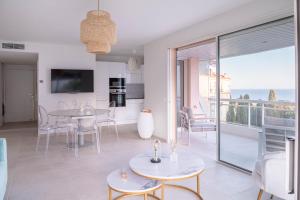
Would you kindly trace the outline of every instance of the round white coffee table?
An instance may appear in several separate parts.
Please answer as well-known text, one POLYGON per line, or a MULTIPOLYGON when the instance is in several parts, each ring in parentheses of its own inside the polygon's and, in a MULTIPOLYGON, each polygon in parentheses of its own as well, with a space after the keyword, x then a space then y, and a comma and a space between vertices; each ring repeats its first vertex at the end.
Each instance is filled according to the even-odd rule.
POLYGON ((172 187, 185 190, 191 192, 196 195, 199 199, 203 199, 200 194, 200 174, 204 171, 205 167, 203 161, 199 155, 188 151, 177 151, 178 158, 176 162, 170 160, 169 155, 163 155, 159 158, 161 158, 161 163, 157 163, 155 164, 150 162, 152 155, 148 153, 138 155, 132 158, 129 163, 131 170, 137 174, 144 177, 156 180, 160 180, 162 184, 161 189, 161 200, 164 200, 164 186, 172 187), (196 191, 187 187, 179 185, 169 184, 164 183, 167 181, 178 181, 186 179, 192 178, 196 176, 196 191))
POLYGON ((142 195, 144 198, 144 200, 147 200, 149 196, 155 199, 160 200, 159 198, 154 195, 155 190, 160 189, 161 185, 160 181, 146 178, 139 176, 134 173, 129 169, 126 169, 122 170, 118 169, 110 173, 107 178, 107 181, 109 189, 109 200, 112 200, 112 193, 113 191, 117 192, 122 193, 121 195, 113 199, 118 200, 119 200, 129 196, 137 196, 142 195), (122 179, 122 173, 121 172, 126 173, 127 177, 122 179), (149 194, 152 193, 153 191, 153 194, 149 194))

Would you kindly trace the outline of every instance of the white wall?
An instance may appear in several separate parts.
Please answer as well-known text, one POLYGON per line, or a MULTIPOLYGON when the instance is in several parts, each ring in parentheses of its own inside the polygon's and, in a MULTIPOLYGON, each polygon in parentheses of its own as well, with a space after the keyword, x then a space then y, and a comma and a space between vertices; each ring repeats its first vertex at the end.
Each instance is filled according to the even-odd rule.
POLYGON ((154 117, 155 129, 155 135, 167 139, 168 131, 167 123, 168 115, 168 78, 168 49, 211 38, 223 34, 249 27, 269 21, 292 15, 293 13, 293 0, 261 0, 259 1, 255 1, 244 6, 235 9, 231 11, 199 23, 183 30, 147 44, 144 48, 144 58, 145 66, 144 70, 145 90, 145 107, 152 109, 154 117))
POLYGON ((12 51, 16 51, 38 53, 38 63, 37 67, 38 85, 38 103, 43 106, 50 111, 56 109, 58 101, 65 101, 70 104, 76 99, 77 101, 82 102, 90 101, 91 104, 95 105, 96 103, 95 93, 64 94, 51 94, 51 84, 50 80, 51 76, 51 68, 91 69, 95 69, 96 63, 96 59, 94 54, 87 53, 83 45, 64 45, 40 43, 29 43, 25 42, 25 50, 10 50, 12 51))
POLYGON ((38 88, 38 96, 39 104, 46 106, 50 110, 55 110, 58 101, 62 100, 70 104, 76 99, 78 102, 84 103, 88 101, 93 105, 95 105, 95 93, 89 93, 67 94, 51 94, 51 68, 60 68, 83 69, 95 69, 96 63, 95 59, 95 55, 87 53, 84 47, 72 46, 58 46, 38 45, 34 47, 38 50, 39 55, 38 64, 38 81, 39 79, 38 88), (40 83, 40 79, 44 81, 43 83, 40 83))

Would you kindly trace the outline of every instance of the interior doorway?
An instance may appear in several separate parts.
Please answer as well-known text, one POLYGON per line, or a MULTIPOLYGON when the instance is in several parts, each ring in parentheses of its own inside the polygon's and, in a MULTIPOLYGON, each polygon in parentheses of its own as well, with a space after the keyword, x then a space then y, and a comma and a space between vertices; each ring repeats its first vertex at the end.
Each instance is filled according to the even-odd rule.
POLYGON ((1 115, 0 119, 1 129, 11 129, 15 127, 18 128, 36 126, 37 116, 37 63, 38 55, 33 53, 16 52, 8 51, 0 51, 0 79, 1 91, 0 89, 1 115))

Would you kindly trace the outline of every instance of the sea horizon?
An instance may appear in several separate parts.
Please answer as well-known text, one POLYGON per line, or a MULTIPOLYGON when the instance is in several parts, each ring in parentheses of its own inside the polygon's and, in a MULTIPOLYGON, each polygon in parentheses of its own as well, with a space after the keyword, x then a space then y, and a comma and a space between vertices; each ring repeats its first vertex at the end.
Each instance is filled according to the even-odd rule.
POLYGON ((279 101, 284 101, 295 102, 295 89, 231 89, 231 98, 234 99, 238 99, 241 95, 243 96, 247 94, 248 94, 251 100, 268 100, 269 92, 270 90, 274 90, 276 95, 276 100, 279 101))

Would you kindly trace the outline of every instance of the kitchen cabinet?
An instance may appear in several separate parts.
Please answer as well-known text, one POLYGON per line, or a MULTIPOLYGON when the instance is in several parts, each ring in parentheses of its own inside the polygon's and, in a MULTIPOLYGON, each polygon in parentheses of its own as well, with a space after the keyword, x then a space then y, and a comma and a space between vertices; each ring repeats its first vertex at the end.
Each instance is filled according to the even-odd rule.
POLYGON ((127 82, 128 83, 144 83, 144 69, 143 64, 140 69, 133 71, 129 71, 128 68, 126 74, 127 82))
POLYGON ((125 63, 111 62, 97 62, 95 71, 94 75, 94 79, 95 87, 94 87, 96 95, 96 99, 99 100, 104 101, 109 99, 109 78, 112 77, 126 77, 126 65, 125 63))
MULTIPOLYGON (((125 63, 109 62, 97 62, 96 68, 94 73, 94 77, 95 87, 94 87, 96 95, 96 108, 108 108, 109 102, 109 77, 125 77, 127 83, 143 83, 143 66, 140 70, 132 71, 131 72, 127 69, 127 65, 125 63)), ((126 107, 120 107, 116 108, 116 120, 118 124, 123 124, 136 123, 140 112, 144 106, 144 99, 126 99, 126 107)))
MULTIPOLYGON (((126 107, 117 107, 115 111, 115 115, 117 123, 118 124, 127 124, 136 123, 138 119, 140 113, 144 106, 144 100, 142 99, 129 99, 127 100, 126 101, 126 107)), ((108 108, 109 103, 110 102, 106 101, 97 100, 97 108, 101 109, 105 109, 108 108)))

